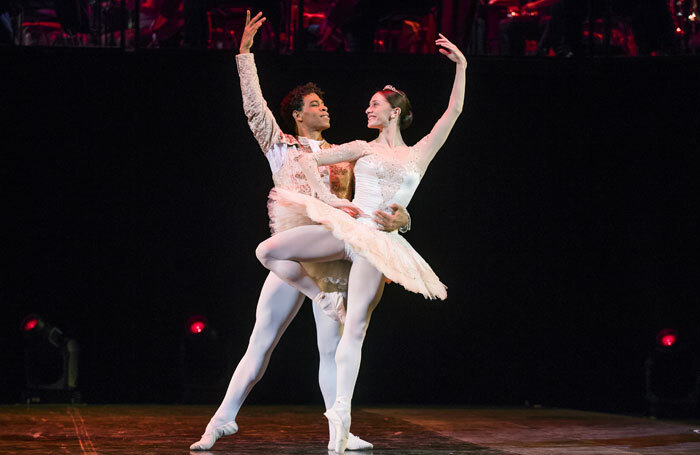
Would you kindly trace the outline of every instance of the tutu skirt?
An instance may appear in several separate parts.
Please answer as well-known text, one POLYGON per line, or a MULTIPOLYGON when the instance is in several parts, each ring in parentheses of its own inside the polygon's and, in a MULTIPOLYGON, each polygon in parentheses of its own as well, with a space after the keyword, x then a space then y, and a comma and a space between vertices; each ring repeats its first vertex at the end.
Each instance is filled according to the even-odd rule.
POLYGON ((446 288, 426 262, 398 232, 384 232, 361 222, 346 213, 312 197, 278 188, 271 190, 268 208, 272 232, 278 232, 301 225, 318 224, 322 225, 332 233, 334 237, 345 242, 354 252, 367 260, 390 280, 398 283, 411 292, 422 294, 426 298, 444 300, 447 296, 446 288))
MULTIPOLYGON (((308 274, 317 284, 321 291, 329 293, 332 292, 341 292, 347 299, 348 280, 351 264, 348 260, 337 260, 335 261, 309 263, 303 262, 301 263, 308 274)), ((296 227, 304 225, 312 225, 317 224, 307 216, 298 215, 294 215, 286 217, 277 211, 274 205, 269 202, 268 207, 270 218, 270 227, 272 235, 296 227), (278 222, 273 221, 277 218, 278 222)), ((287 190, 283 190, 291 193, 296 194, 287 190)))

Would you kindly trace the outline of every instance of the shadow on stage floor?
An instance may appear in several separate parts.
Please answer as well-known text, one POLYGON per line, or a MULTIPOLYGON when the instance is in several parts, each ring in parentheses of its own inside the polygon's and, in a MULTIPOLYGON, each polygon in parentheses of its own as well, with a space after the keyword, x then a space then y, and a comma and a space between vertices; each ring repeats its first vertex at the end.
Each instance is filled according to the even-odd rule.
MULTIPOLYGON (((535 455, 574 454, 700 454, 700 424, 660 421, 617 415, 557 409, 474 409, 407 407, 399 408, 358 407, 353 416, 353 432, 374 444, 374 451, 353 453, 392 454, 511 454, 535 455)), ((189 445, 197 439, 215 408, 209 406, 91 405, 0 406, 0 452, 7 454, 42 454, 57 453, 80 454, 168 454, 187 453, 189 445)), ((239 433, 220 440, 208 453, 227 454, 333 454, 326 450, 327 426, 319 408, 308 406, 246 406, 238 417, 239 433)))

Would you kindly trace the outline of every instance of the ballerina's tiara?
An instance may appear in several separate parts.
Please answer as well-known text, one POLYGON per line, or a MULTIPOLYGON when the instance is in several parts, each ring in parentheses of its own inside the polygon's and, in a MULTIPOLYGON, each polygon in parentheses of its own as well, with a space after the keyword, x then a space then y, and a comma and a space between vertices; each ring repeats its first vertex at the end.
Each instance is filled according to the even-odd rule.
POLYGON ((389 90, 394 92, 400 95, 404 95, 403 92, 400 91, 393 86, 391 85, 385 85, 383 89, 384 90, 389 90))

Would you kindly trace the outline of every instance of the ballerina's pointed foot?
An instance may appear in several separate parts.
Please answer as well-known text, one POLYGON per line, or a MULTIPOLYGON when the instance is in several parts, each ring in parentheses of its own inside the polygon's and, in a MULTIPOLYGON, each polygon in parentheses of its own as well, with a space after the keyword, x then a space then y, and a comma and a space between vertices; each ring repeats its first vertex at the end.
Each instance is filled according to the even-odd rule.
POLYGON ((344 303, 344 297, 342 293, 338 292, 321 292, 313 299, 316 304, 317 303, 324 313, 332 319, 343 324, 345 323, 346 311, 344 303))
MULTIPOLYGON (((346 449, 346 451, 355 451, 372 450, 374 445, 370 443, 351 433, 349 433, 346 449)), ((330 441, 328 445, 328 451, 335 451, 335 446, 334 441, 330 441)))
POLYGON ((204 433, 198 442, 194 443, 190 446, 190 450, 195 451, 202 451, 209 450, 215 443, 221 437, 235 434, 238 430, 238 427, 235 421, 231 421, 222 425, 214 427, 207 425, 204 433))
POLYGON ((344 454, 348 444, 350 434, 349 432, 351 421, 350 406, 339 400, 335 402, 334 406, 326 411, 324 414, 333 426, 334 430, 333 450, 339 454, 344 454))

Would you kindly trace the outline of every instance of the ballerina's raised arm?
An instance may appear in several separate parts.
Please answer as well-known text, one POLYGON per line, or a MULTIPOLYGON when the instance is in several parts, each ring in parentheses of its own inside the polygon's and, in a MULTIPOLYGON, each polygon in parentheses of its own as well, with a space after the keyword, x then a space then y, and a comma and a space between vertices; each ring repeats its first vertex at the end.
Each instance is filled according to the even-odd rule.
POLYGON ((463 108, 465 93, 467 60, 457 46, 451 42, 443 35, 439 34, 440 38, 436 40, 436 44, 440 46, 439 52, 446 56, 452 61, 456 63, 455 72, 455 77, 447 109, 436 123, 429 134, 419 141, 415 148, 419 154, 417 162, 423 174, 439 149, 444 144, 463 108))

